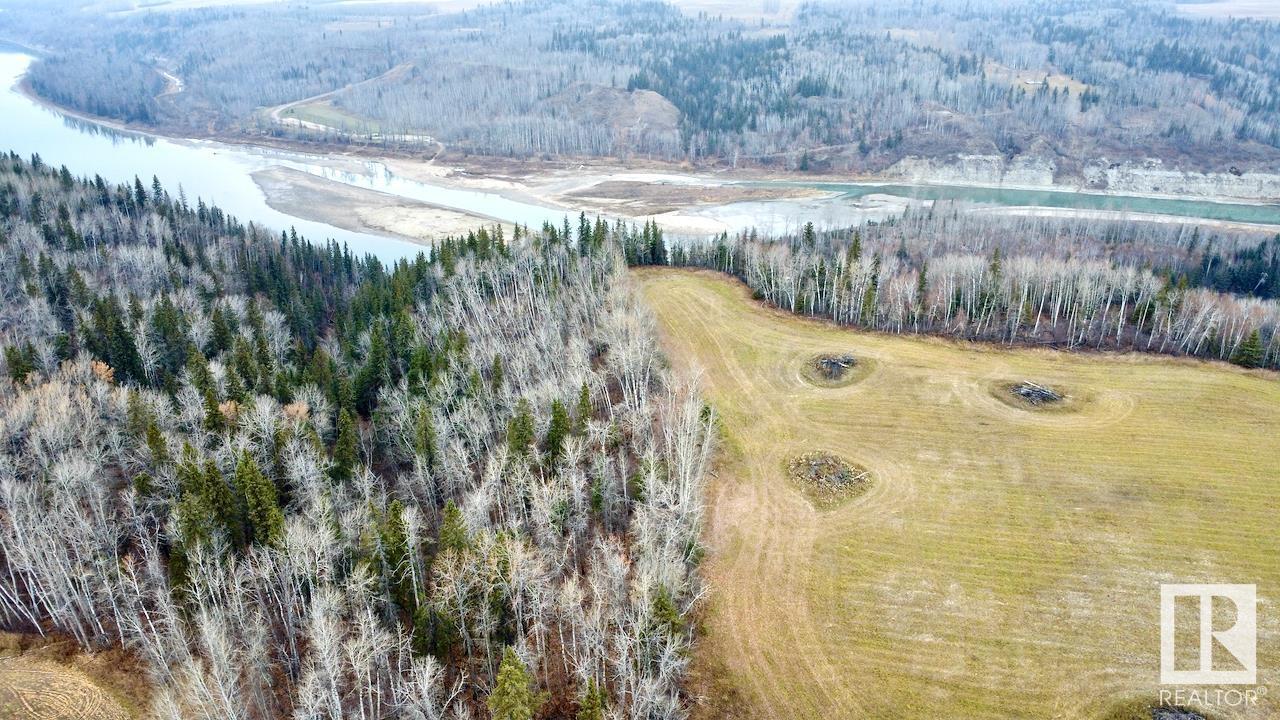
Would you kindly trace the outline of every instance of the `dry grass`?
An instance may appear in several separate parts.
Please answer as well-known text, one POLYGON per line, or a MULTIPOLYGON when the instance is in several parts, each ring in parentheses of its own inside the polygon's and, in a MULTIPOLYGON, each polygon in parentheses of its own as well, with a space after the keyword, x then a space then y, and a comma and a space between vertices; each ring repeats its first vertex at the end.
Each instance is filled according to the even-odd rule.
POLYGON ((334 105, 331 101, 324 100, 315 102, 292 106, 281 113, 283 117, 294 118, 303 122, 312 123, 347 132, 361 134, 371 134, 380 132, 379 124, 371 120, 351 113, 334 105))
POLYGON ((0 632, 0 720, 131 720, 142 717, 152 692, 149 677, 138 658, 119 648, 93 653, 83 652, 75 641, 66 637, 0 632))
MULTIPOLYGON (((1280 385, 1275 375, 1158 357, 1070 354, 858 333, 768 310, 750 300, 744 286, 720 275, 664 270, 638 273, 674 365, 703 367, 708 396, 721 414, 726 442, 711 501, 707 573, 712 590, 695 677, 709 697, 697 703, 699 715, 770 718, 1123 718, 1158 699, 1160 582, 1256 582, 1260 599, 1259 682, 1280 693, 1280 564, 1275 551, 1280 503, 1280 385), (800 453, 830 451, 870 470, 875 478, 866 491, 836 509, 820 512, 784 474, 786 461, 800 453), (799 371, 809 357, 836 349, 875 361, 872 373, 844 389, 814 387, 799 371), (992 396, 993 386, 1025 378, 1062 388, 1079 401, 1066 413, 1020 409, 992 396), (728 715, 715 712, 721 699, 733 702, 728 715)), ((1259 719, 1280 714, 1279 698, 1264 698, 1260 707, 1219 717, 1259 719)))

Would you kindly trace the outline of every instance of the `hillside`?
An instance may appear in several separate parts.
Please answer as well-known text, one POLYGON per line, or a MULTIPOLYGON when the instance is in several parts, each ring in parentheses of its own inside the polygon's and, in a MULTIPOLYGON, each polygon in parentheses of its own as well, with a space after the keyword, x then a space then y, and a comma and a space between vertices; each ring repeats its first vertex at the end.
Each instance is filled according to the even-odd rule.
POLYGON ((350 139, 392 145, 411 152, 446 145, 455 156, 640 158, 804 172, 912 174, 927 160, 949 169, 976 157, 998 169, 965 177, 972 182, 1021 182, 1031 170, 1043 181, 1129 191, 1204 192, 1143 175, 1155 160, 1167 171, 1215 174, 1208 184, 1231 185, 1243 174, 1270 183, 1268 192, 1219 192, 1244 197, 1277 197, 1280 132, 1280 23, 1263 19, 1198 19, 1158 0, 947 4, 815 3, 744 18, 659 3, 525 1, 446 12, 431 5, 343 4, 166 10, 101 16, 72 8, 61 13, 25 3, 0 16, 0 34, 51 49, 30 75, 31 88, 50 100, 92 113, 178 133, 324 137, 332 125, 350 139), (317 96, 327 99, 304 117, 276 118, 267 110, 317 96))
MULTIPOLYGON (((519 703, 560 715, 606 705, 644 716, 681 717, 687 704, 682 687, 692 629, 686 618, 702 591, 697 574, 703 482, 712 449, 711 416, 692 387, 667 371, 619 255, 630 229, 588 225, 578 239, 549 228, 532 236, 478 230, 390 268, 341 246, 253 229, 200 200, 174 199, 159 182, 113 185, 7 154, 0 167, 0 623, 7 632, 65 634, 86 651, 127 648, 153 689, 149 712, 157 718, 441 718, 519 703)), ((0 701, 44 701, 26 685, 36 673, 51 673, 69 688, 62 702, 109 710, 70 670, 61 676, 47 665, 6 678, 0 701)))

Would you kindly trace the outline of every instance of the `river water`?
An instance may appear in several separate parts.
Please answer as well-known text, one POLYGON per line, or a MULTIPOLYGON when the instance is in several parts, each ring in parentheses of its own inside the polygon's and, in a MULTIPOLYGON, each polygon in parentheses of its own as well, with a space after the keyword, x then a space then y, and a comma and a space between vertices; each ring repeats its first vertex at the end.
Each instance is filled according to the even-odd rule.
POLYGON ((57 112, 26 97, 16 86, 33 58, 22 53, 0 52, 0 144, 0 151, 12 150, 26 157, 38 153, 46 164, 56 167, 64 165, 75 175, 99 175, 111 182, 131 181, 138 175, 147 186, 154 174, 175 197, 180 186, 192 205, 200 197, 242 220, 277 230, 292 227, 309 238, 330 238, 350 245, 354 251, 372 253, 386 261, 416 255, 424 246, 389 236, 353 231, 289 215, 271 208, 250 174, 272 167, 285 167, 347 184, 394 194, 465 212, 538 227, 545 221, 560 223, 565 212, 509 199, 496 194, 429 185, 397 177, 380 162, 364 162, 362 172, 343 171, 322 163, 319 157, 293 152, 199 140, 176 140, 115 130, 57 112))
MULTIPOLYGON (((48 165, 66 165, 75 175, 100 175, 112 182, 128 182, 138 175, 147 185, 154 174, 174 195, 180 186, 192 204, 199 197, 240 218, 277 230, 292 227, 309 238, 331 238, 389 261, 418 254, 424 246, 389 236, 348 230, 271 209, 251 173, 274 167, 284 167, 331 180, 489 218, 539 227, 545 222, 561 223, 566 211, 520 201, 489 192, 434 185, 398 177, 382 163, 374 161, 344 162, 356 171, 338 169, 317 155, 201 140, 179 140, 119 131, 59 113, 26 97, 16 88, 32 59, 27 53, 0 51, 0 151, 12 150, 26 157, 37 152, 48 165)), ((874 194, 925 200, 961 200, 977 204, 1109 210, 1280 225, 1280 205, 1222 203, 1063 192, 956 186, 916 186, 778 181, 748 184, 812 187, 837 193, 833 199, 816 202, 765 201, 696 209, 697 214, 717 216, 733 227, 755 226, 766 233, 797 229, 807 218, 828 226, 847 225, 858 220, 862 198, 874 194)))

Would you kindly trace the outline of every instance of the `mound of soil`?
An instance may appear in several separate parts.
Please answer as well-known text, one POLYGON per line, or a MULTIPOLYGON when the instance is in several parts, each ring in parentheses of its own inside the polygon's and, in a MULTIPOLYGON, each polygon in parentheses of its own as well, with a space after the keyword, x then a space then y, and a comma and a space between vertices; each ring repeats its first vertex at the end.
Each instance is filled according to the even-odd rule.
POLYGON ((821 377, 830 381, 839 381, 857 365, 857 360, 851 353, 841 355, 821 355, 811 360, 814 371, 821 377))
POLYGON ((818 452, 805 454, 795 458, 787 465, 791 478, 822 499, 828 500, 842 498, 861 491, 870 481, 870 472, 829 453, 818 452))
POLYGON ((1051 388, 1028 381, 1024 381, 1013 385, 1009 389, 1011 393, 1028 403, 1035 406, 1057 403, 1063 400, 1064 396, 1051 388))

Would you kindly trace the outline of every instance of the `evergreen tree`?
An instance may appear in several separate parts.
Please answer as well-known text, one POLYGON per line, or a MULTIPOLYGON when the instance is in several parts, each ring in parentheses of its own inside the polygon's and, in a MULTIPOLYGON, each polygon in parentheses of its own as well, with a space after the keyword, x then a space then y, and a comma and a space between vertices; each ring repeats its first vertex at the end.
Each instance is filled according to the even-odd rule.
POLYGON ((1248 368, 1257 368, 1262 366, 1264 359, 1264 351, 1259 330, 1255 329, 1239 346, 1231 358, 1232 363, 1248 368))
POLYGON ((214 461, 210 459, 205 461, 198 491, 206 498, 207 506, 213 509, 213 517, 221 527, 232 544, 241 548, 247 541, 244 515, 242 509, 233 496, 231 490, 214 461))
POLYGON ((652 616, 658 629, 668 634, 677 634, 682 630, 683 622, 681 618, 669 591, 664 587, 660 587, 654 597, 652 603, 652 616))
POLYGON ((239 374, 233 371, 228 371, 226 378, 226 390, 228 399, 236 401, 237 403, 244 404, 248 401, 250 395, 248 390, 241 379, 239 374))
POLYGON ((247 525, 247 533, 255 544, 266 546, 276 546, 283 540, 284 528, 284 515, 279 505, 277 489, 274 483, 262 473, 257 463, 247 451, 242 453, 236 468, 234 480, 237 491, 244 506, 247 525))
POLYGON ((605 692, 597 684, 593 677, 589 681, 579 705, 579 709, 576 715, 576 720, 604 720, 606 701, 605 692))
POLYGON ((588 422, 590 421, 592 413, 592 406, 589 388, 585 381, 581 387, 575 415, 573 431, 575 435, 582 436, 586 434, 588 422))
POLYGON ((366 362, 357 375, 355 382, 356 408, 364 416, 368 417, 376 403, 378 392, 390 375, 389 358, 385 332, 380 326, 374 328, 371 334, 370 348, 366 362))
POLYGON ((878 295, 879 274, 881 262, 877 254, 873 259, 871 278, 864 292, 861 314, 861 324, 865 326, 872 326, 876 316, 876 306, 878 295))
POLYGON ((208 367, 208 363, 204 356, 196 349, 194 343, 188 343, 186 368, 193 386, 202 393, 207 393, 215 387, 212 375, 208 367))
POLYGON ((490 389, 495 395, 500 392, 504 385, 505 381, 503 363, 500 355, 495 355, 492 365, 490 379, 490 389))
POLYGON ((410 354, 409 365, 407 375, 408 387, 411 392, 421 393, 431 381, 433 377, 432 368, 434 360, 430 347, 426 343, 415 347, 410 354))
POLYGON ((487 704, 493 720, 531 720, 546 700, 545 695, 534 691, 532 674, 511 648, 507 647, 504 651, 495 686, 488 699, 487 704))
POLYGON ((88 340, 89 349, 93 354, 113 368, 119 380, 140 382, 145 379, 141 361, 132 332, 123 324, 125 315, 114 295, 95 303, 93 315, 93 331, 88 340))
POLYGON ((543 444, 543 450, 547 466, 554 467, 562 457, 564 440, 572 430, 570 417, 566 408, 558 399, 552 403, 550 423, 543 444))
POLYGON ((649 262, 654 265, 664 265, 668 264, 668 256, 662 230, 658 226, 656 221, 650 221, 652 225, 652 229, 650 233, 649 262))
POLYGON ((468 534, 462 517, 461 512, 453 500, 448 500, 445 505, 439 534, 438 545, 439 552, 464 552, 469 546, 468 534))
POLYGON ((928 290, 928 264, 925 260, 921 265, 917 279, 916 294, 916 307, 915 311, 916 321, 919 322, 925 309, 928 290))
POLYGON ((522 398, 517 405, 517 412, 508 425, 507 437, 509 449, 513 455, 523 455, 527 453, 529 447, 534 441, 534 422, 528 401, 522 398))
POLYGON ((4 355, 11 379, 16 383, 23 382, 30 373, 34 372, 36 368, 35 361, 36 357, 34 348, 28 342, 20 347, 15 345, 4 347, 4 355))
POLYGON ((146 444, 150 452, 153 465, 164 465, 168 463, 170 459, 167 443, 157 424, 153 420, 148 422, 145 432, 145 436, 146 444))
POLYGON ((415 610, 417 603, 412 577, 412 554, 403 517, 403 505, 396 499, 390 503, 387 510, 381 533, 384 562, 384 575, 393 598, 403 611, 411 613, 415 610))
POLYGON ((338 411, 337 434, 333 451, 333 463, 331 474, 334 480, 341 481, 349 479, 358 461, 358 436, 354 421, 350 413, 345 408, 338 411))
POLYGON ((204 409, 205 415, 203 423, 204 429, 212 433, 221 433, 226 427, 226 418, 221 410, 216 396, 211 388, 205 390, 203 394, 204 409))
POLYGON ((578 250, 581 255, 588 255, 591 247, 592 227, 584 212, 580 212, 578 235, 578 250))

